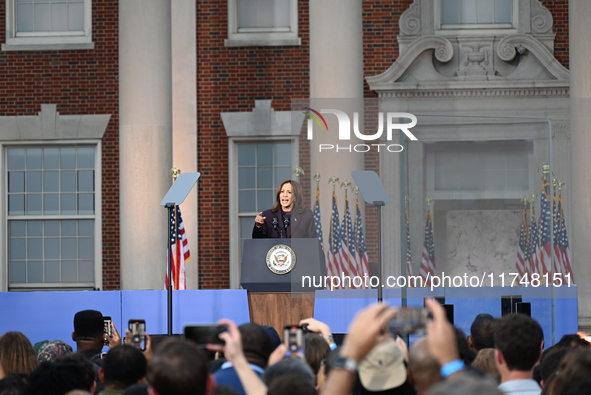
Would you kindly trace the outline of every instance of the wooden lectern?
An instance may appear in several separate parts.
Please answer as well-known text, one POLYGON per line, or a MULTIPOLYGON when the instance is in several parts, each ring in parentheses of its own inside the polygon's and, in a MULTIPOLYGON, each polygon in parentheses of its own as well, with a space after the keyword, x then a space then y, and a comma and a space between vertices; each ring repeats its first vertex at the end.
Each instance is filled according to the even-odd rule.
POLYGON ((241 266, 241 286, 248 291, 248 298, 251 322, 274 327, 282 337, 284 325, 297 324, 301 319, 313 316, 314 300, 314 291, 325 287, 314 287, 314 283, 320 285, 326 273, 324 254, 317 238, 306 238, 304 239, 250 239, 244 241, 241 266), (288 270, 291 263, 286 260, 295 258, 295 264, 290 271, 283 273, 288 270))

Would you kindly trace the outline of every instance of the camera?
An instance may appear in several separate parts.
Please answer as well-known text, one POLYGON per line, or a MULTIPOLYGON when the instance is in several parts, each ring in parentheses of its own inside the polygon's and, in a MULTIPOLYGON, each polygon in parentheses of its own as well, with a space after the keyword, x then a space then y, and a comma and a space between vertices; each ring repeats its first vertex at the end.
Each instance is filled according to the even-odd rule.
POLYGON ((424 332, 428 320, 432 318, 432 317, 428 309, 424 308, 413 308, 405 307, 398 310, 394 319, 390 321, 389 328, 392 333, 409 334, 421 332, 424 332))
POLYGON ((145 334, 146 326, 145 320, 141 319, 130 319, 128 322, 128 327, 132 340, 132 345, 137 348, 143 351, 146 349, 146 338, 145 334))
POLYGON ((298 356, 303 357, 305 353, 304 333, 304 329, 302 326, 293 325, 289 326, 284 326, 284 342, 288 350, 289 355, 292 357, 296 357, 298 356))
POLYGON ((191 325, 185 325, 183 332, 184 338, 193 341, 200 347, 206 347, 207 344, 220 345, 225 345, 225 341, 219 338, 220 334, 228 330, 228 327, 224 325, 210 324, 193 324, 191 325))

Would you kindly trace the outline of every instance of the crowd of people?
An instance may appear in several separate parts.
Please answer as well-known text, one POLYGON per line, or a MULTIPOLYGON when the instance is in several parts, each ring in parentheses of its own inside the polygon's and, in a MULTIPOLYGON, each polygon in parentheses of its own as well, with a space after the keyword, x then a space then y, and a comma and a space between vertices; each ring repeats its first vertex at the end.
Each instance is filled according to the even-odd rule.
POLYGON ((475 317, 468 336, 448 322, 444 308, 432 298, 424 301, 431 314, 426 326, 426 333, 408 347, 405 339, 389 330, 389 325, 398 309, 379 302, 358 312, 341 344, 335 344, 329 325, 312 318, 302 320, 298 326, 306 332, 298 348, 292 348, 291 338, 282 340, 273 327, 249 323, 238 326, 230 320, 220 320, 220 341, 202 346, 180 336, 151 338, 147 333, 144 347, 139 348, 128 331, 122 339, 114 325, 106 333, 102 314, 94 309, 76 312, 72 337, 77 349, 60 340, 46 341, 33 345, 21 332, 8 332, 0 336, 0 395, 128 394, 171 395, 198 394, 282 395, 415 394, 479 394, 547 394, 552 395, 591 394, 591 349, 588 342, 576 334, 565 336, 555 345, 545 348, 542 329, 535 320, 524 314, 509 314, 497 319, 485 313, 475 317))

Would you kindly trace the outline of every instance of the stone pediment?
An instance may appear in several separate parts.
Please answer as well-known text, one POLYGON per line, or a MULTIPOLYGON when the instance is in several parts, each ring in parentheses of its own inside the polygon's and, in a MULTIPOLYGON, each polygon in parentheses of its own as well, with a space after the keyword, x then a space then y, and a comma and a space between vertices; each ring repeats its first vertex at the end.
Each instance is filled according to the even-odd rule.
POLYGON ((379 93, 409 91, 426 93, 431 92, 454 91, 454 96, 469 91, 473 93, 483 89, 491 90, 487 95, 494 95, 494 90, 509 91, 535 90, 535 95, 567 95, 569 83, 569 71, 556 60, 553 54, 552 16, 538 0, 518 0, 520 20, 515 23, 514 29, 492 31, 473 29, 458 30, 455 34, 437 28, 437 13, 434 9, 437 0, 415 0, 401 16, 399 41, 400 57, 381 75, 365 77, 370 89, 379 93))
POLYGON ((498 39, 494 37, 462 37, 452 41, 442 36, 425 36, 415 40, 390 68, 380 75, 365 78, 371 89, 377 91, 407 89, 439 89, 531 87, 530 88, 568 87, 569 71, 561 65, 544 45, 531 36, 517 34, 498 39))

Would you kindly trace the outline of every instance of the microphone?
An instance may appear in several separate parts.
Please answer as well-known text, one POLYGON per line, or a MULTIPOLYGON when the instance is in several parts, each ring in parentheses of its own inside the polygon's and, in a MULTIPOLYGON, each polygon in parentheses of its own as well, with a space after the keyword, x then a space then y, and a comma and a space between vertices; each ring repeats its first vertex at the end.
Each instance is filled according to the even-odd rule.
POLYGON ((277 217, 273 217, 272 222, 273 227, 277 232, 278 224, 278 219, 277 217))
POLYGON ((284 229, 287 229, 289 227, 290 223, 290 218, 286 216, 284 219, 284 229))

